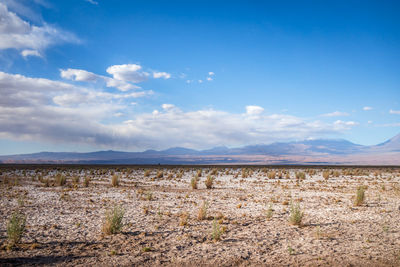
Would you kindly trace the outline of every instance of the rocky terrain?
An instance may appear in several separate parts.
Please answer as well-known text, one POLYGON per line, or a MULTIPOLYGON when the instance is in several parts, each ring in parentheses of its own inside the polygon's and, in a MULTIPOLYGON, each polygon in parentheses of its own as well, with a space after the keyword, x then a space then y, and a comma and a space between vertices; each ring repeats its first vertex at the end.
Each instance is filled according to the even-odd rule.
POLYGON ((288 266, 400 266, 400 168, 390 167, 298 167, 292 166, 270 167, 229 167, 185 166, 180 167, 150 166, 12 166, 2 165, 0 169, 0 266, 19 265, 112 266, 288 266), (26 228, 19 242, 11 247, 7 232, 9 220, 15 211, 26 216, 26 228), (104 229, 106 212, 116 207, 123 209, 123 228, 115 234, 107 234, 104 229), (357 190, 365 191, 365 198, 357 204, 357 190), (213 180, 211 189, 207 189, 205 183, 208 176, 213 180), (192 189, 193 182, 193 177, 197 182, 197 189, 192 189), (299 221, 291 220, 297 213, 299 221))

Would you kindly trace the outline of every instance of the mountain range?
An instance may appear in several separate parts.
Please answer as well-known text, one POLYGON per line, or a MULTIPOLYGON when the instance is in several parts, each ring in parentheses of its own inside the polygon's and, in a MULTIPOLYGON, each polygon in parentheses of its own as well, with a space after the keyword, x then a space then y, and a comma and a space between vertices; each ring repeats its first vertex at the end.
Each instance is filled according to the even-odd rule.
POLYGON ((71 152, 44 152, 29 154, 24 154, 0 156, 0 163, 41 163, 45 164, 49 163, 82 164, 345 164, 386 165, 400 165, 400 133, 394 137, 380 144, 372 146, 367 146, 359 145, 343 139, 324 139, 308 140, 292 142, 278 142, 266 145, 252 145, 234 148, 222 147, 217 147, 205 150, 197 150, 180 147, 175 147, 160 151, 154 150, 147 150, 143 152, 126 152, 109 150, 85 153, 71 152))

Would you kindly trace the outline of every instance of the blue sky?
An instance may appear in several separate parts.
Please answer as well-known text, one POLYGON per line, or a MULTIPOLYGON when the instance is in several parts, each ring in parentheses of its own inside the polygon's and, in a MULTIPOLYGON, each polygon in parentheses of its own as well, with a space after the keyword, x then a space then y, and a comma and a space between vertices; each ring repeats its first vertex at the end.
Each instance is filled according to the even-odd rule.
POLYGON ((41 151, 87 151, 110 149, 133 151, 183 146, 194 148, 208 148, 222 145, 231 146, 319 138, 344 138, 356 143, 367 145, 380 143, 400 132, 400 6, 397 1, 102 1, 73 0, 69 1, 24 1, 6 0, 0 4, 0 92, 4 99, 0 101, 0 154, 25 153, 41 151))

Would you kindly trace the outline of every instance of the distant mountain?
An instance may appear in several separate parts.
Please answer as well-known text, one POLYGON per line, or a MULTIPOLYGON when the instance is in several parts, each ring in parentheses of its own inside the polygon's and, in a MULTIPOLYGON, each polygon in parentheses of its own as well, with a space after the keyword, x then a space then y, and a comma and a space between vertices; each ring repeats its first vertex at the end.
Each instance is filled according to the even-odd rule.
POLYGON ((147 150, 143 152, 126 152, 109 150, 85 153, 67 152, 44 152, 27 154, 0 156, 0 163, 71 163, 94 164, 215 164, 226 163, 233 164, 246 163, 250 164, 253 163, 258 164, 264 162, 274 164, 306 164, 323 162, 337 164, 354 162, 353 159, 362 158, 364 162, 368 162, 369 158, 373 162, 377 162, 377 155, 381 155, 385 162, 397 162, 393 155, 398 156, 400 163, 400 134, 385 142, 374 146, 363 146, 341 139, 334 140, 328 139, 322 139, 291 142, 278 142, 266 145, 260 144, 234 148, 230 148, 223 146, 205 150, 197 150, 180 147, 175 147, 160 151, 154 150, 147 150))
POLYGON ((364 147, 350 142, 346 140, 324 140, 320 139, 318 140, 309 140, 298 142, 290 142, 286 143, 280 142, 274 143, 267 145, 256 145, 241 147, 243 148, 232 149, 229 151, 225 152, 226 154, 257 155, 307 155, 316 153, 331 154, 344 154, 360 152, 364 147))
POLYGON ((370 147, 375 150, 386 151, 396 151, 400 152, 400 133, 392 138, 382 143, 375 146, 370 147))

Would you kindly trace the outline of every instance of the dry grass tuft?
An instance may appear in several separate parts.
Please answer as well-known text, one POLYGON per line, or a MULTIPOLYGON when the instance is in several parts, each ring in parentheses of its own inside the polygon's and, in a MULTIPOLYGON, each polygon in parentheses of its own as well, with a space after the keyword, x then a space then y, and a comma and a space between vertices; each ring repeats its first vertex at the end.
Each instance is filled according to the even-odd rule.
POLYGON ((209 177, 208 175, 205 181, 205 184, 207 189, 212 189, 214 181, 214 178, 209 175, 209 177))
POLYGON ((191 181, 191 185, 192 189, 197 189, 198 187, 198 176, 196 176, 192 178, 191 181))
POLYGON ((123 208, 119 206, 114 206, 111 210, 107 210, 105 214, 105 218, 104 220, 102 229, 103 233, 107 235, 120 233, 122 229, 123 225, 122 221, 125 212, 123 208))
POLYGON ((200 207, 198 213, 198 217, 197 215, 198 220, 203 220, 207 219, 208 202, 206 201, 204 201, 200 207))
POLYGON ((120 182, 119 181, 119 176, 115 174, 112 176, 112 178, 111 183, 113 187, 118 187, 120 182))
POLYGON ((57 173, 55 177, 56 184, 59 186, 62 186, 66 184, 66 176, 62 175, 61 173, 57 173))

